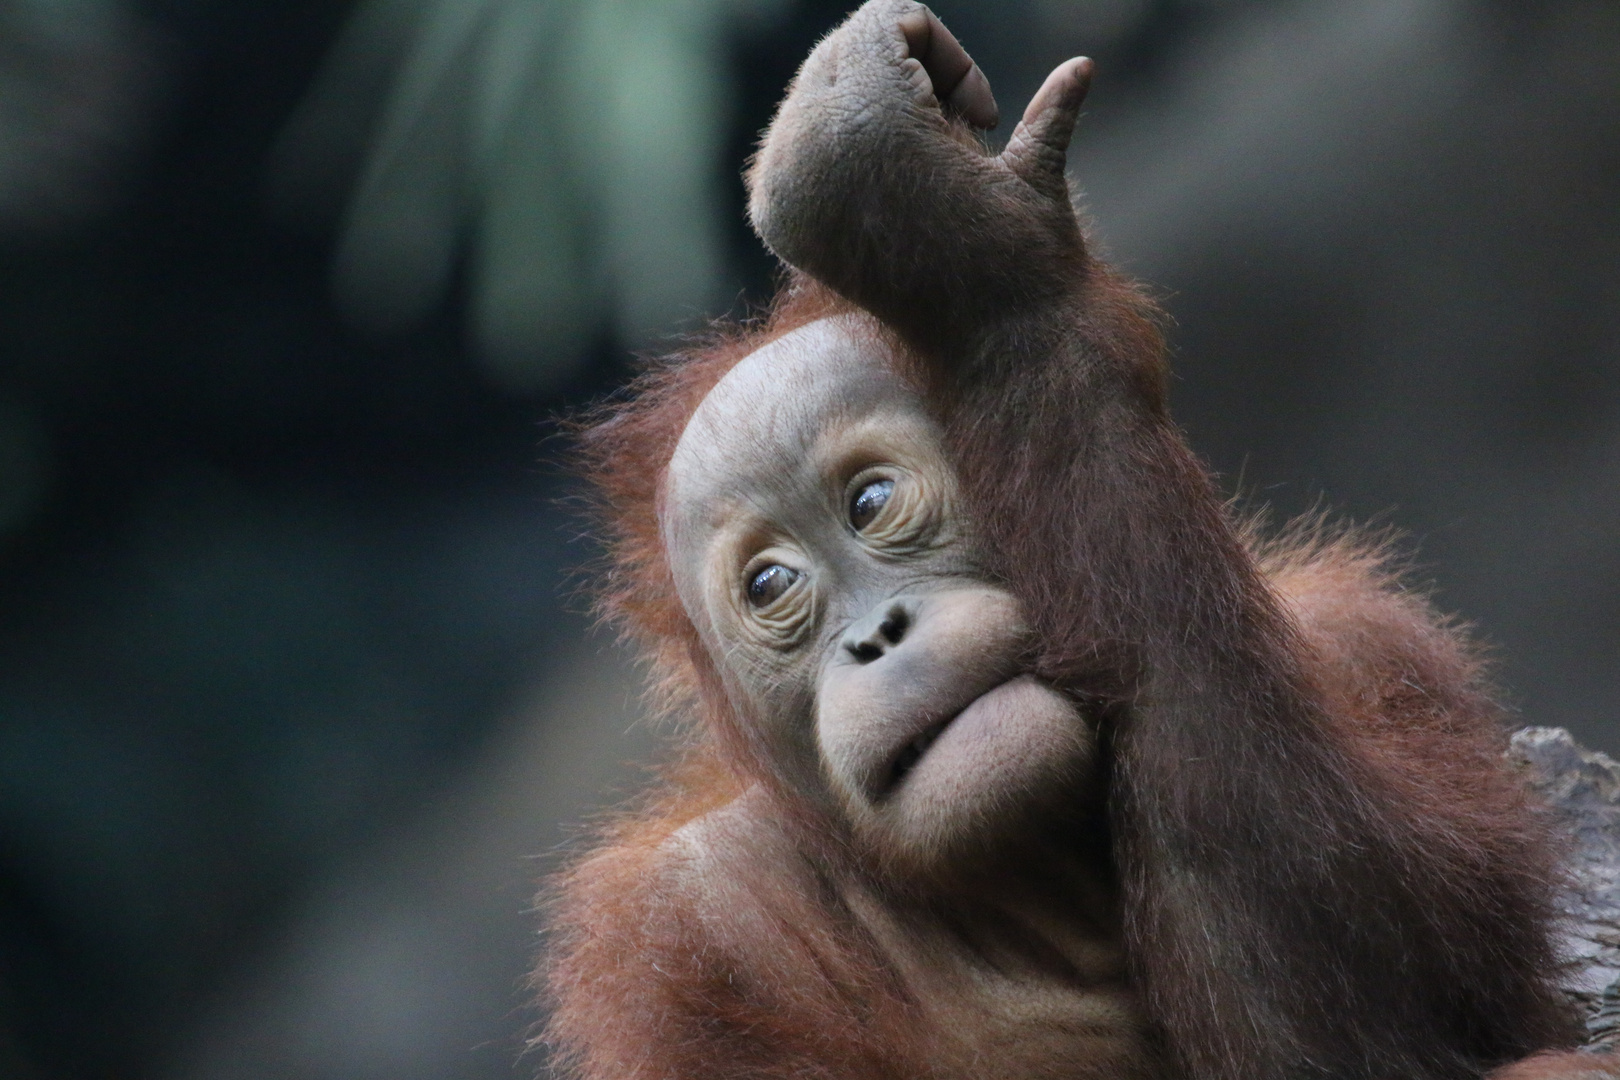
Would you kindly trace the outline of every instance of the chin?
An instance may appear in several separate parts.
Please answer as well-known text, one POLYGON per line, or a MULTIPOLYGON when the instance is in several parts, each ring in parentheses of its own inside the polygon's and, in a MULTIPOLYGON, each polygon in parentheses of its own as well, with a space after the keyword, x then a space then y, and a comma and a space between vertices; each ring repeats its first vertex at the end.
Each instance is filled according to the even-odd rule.
POLYGON ((1095 757, 1095 730, 1073 702, 1033 676, 1020 675, 983 694, 927 738, 925 747, 899 778, 881 797, 852 808, 855 832, 896 879, 929 881, 982 871, 1021 848, 1031 836, 1044 835, 1050 825, 1072 817, 1084 803, 1095 757))

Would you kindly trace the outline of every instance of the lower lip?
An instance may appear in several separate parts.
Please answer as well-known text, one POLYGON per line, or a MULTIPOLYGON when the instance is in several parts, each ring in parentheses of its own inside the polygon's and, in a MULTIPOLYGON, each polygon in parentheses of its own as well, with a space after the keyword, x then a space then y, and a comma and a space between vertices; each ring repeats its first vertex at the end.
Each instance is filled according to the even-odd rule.
POLYGON ((1020 777, 1048 753, 1041 748, 1070 740, 1077 721, 1074 706, 1032 675, 1017 675, 992 690, 985 691, 938 729, 933 740, 901 778, 889 786, 884 798, 898 797, 918 781, 931 790, 939 780, 998 772, 1020 777))
MULTIPOLYGON (((890 796, 898 792, 923 764, 941 748, 941 743, 947 741, 946 754, 959 753, 984 738, 1018 710, 1018 701, 1031 692, 1044 693, 1031 675, 1021 675, 1002 683, 977 697, 959 712, 934 728, 926 746, 910 763, 899 777, 892 780, 883 793, 890 796)), ((891 767, 891 777, 917 740, 913 739, 896 759, 896 765, 891 767)))

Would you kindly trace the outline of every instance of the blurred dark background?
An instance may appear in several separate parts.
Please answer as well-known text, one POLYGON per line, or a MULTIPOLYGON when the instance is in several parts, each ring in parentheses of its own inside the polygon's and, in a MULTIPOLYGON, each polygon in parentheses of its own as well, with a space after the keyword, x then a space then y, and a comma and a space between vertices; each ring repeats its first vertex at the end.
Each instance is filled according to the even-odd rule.
MULTIPOLYGON (((519 1057, 537 920, 527 898, 570 824, 627 784, 654 737, 635 724, 633 672, 582 614, 567 573, 587 557, 547 419, 621 382, 632 350, 768 295, 772 268, 743 225, 740 163, 799 59, 847 4, 798 0, 0 0, 0 1078, 491 1078, 533 1074, 543 1062, 519 1057)), ((986 68, 1010 117, 1058 60, 1085 51, 1101 69, 1071 160, 1110 253, 1160 289, 1175 317, 1178 416, 1230 487, 1287 515, 1319 504, 1406 529, 1444 606, 1478 622, 1525 722, 1566 725, 1592 745, 1620 750, 1620 11, 1610 0, 942 0, 934 5, 986 68)))

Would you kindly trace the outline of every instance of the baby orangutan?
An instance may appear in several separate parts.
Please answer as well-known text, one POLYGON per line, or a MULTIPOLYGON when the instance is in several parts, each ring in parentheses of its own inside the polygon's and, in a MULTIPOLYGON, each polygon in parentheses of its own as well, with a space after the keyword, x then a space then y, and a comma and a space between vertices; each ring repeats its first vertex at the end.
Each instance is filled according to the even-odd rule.
MULTIPOLYGON (((872 0, 816 47, 794 82, 749 173, 753 225, 792 272, 770 319, 656 367, 586 435, 614 549, 603 606, 649 652, 663 705, 690 718, 679 762, 554 885, 546 1039, 565 1073, 587 1080, 1134 1078, 1240 1080, 1468 1078, 1574 1040, 1575 1018, 1551 984, 1556 845, 1501 760, 1502 732, 1469 643, 1386 570, 1379 549, 1316 525, 1265 543, 1237 525, 1166 412, 1164 350, 1151 304, 1088 253, 1064 176, 1065 151, 1092 68, 1073 60, 1052 73, 999 156, 972 134, 997 118, 986 79, 929 10, 907 0, 872 0)), ((1604 1056, 1570 1051, 1507 1067, 1535 1077, 1620 1076, 1604 1056)))

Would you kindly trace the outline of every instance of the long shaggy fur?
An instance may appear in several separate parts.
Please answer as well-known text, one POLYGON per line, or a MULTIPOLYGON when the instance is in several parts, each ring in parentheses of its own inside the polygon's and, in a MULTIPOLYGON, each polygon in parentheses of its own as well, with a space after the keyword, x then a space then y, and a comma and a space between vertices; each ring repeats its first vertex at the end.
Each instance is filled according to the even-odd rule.
MULTIPOLYGON (((1573 1038, 1572 1016, 1551 983, 1557 964, 1550 942, 1557 845, 1500 760, 1504 732, 1477 653, 1462 630, 1401 582, 1384 541, 1308 521, 1266 541, 1236 520, 1167 414, 1161 317, 1139 289, 1089 256, 1061 181, 1063 145, 1047 147, 1052 174, 1032 182, 952 133, 949 118, 918 100, 896 20, 919 15, 910 0, 873 0, 814 52, 779 113, 750 175, 755 228, 796 273, 771 316, 653 365, 628 394, 598 412, 583 439, 611 555, 602 577, 602 611, 645 651, 658 707, 687 719, 677 763, 642 805, 606 826, 599 844, 557 881, 551 894, 552 942, 540 978, 553 1011, 544 1039, 579 1080, 999 1076, 1000 1061, 974 1061, 975 1019, 932 1033, 839 886, 863 870, 756 747, 676 598, 657 523, 662 473, 702 397, 744 356, 781 333, 852 306, 876 316, 940 425, 961 485, 961 511, 985 538, 987 564, 1034 622, 1037 675, 1105 715, 1107 869, 1117 876, 1130 981, 1143 1000, 1160 1080, 1463 1080, 1573 1038), (937 1066, 941 1042, 968 1048, 960 1062, 937 1066), (702 820, 707 849, 693 857, 687 827, 702 820)), ((1096 1063, 1056 1058, 1020 1062, 1023 1076, 1103 1080, 1096 1063)))
MULTIPOLYGON (((1171 1052, 1191 1076, 1266 1076, 1265 1062, 1285 1061, 1321 1077, 1466 1077, 1569 1037, 1569 1016, 1547 980, 1555 966, 1546 935, 1557 845, 1500 763, 1501 725, 1480 657, 1459 626, 1402 583, 1388 539, 1305 519, 1272 538, 1231 517, 1172 429, 1128 434, 1139 445, 1096 449, 1100 471, 1143 470, 1175 498, 1117 506, 1106 487, 1064 490, 1065 469, 1045 460, 1041 425, 1073 422, 1075 392, 1048 379, 1045 408, 1018 399, 1026 439, 992 438, 1008 422, 968 397, 942 402, 978 515, 998 523, 998 564, 1041 617, 1044 674, 1082 692, 1126 705, 1112 802, 1133 969, 1171 1035, 1171 1052), (1176 659, 1175 677, 1215 684, 1229 708, 1184 733, 1151 721, 1159 705, 1140 642, 1164 633, 1213 639, 1176 659), (1244 650, 1292 697, 1280 704, 1221 668, 1244 650), (1197 894, 1179 884, 1184 863, 1203 879, 1197 894), (1221 570, 1186 567, 1189 547, 1221 570), (1236 617, 1238 640, 1220 639, 1236 617)), ((651 661, 656 701, 685 720, 678 760, 641 804, 606 825, 594 850, 551 886, 552 942, 541 978, 554 1011, 543 1038, 567 1073, 581 1077, 911 1077, 907 1001, 829 890, 806 889, 741 846, 733 853, 735 919, 762 927, 746 960, 724 952, 677 886, 664 887, 670 837, 684 824, 737 801, 752 782, 766 780, 768 813, 793 819, 792 794, 772 786, 769 763, 755 760, 671 584, 657 528, 660 479, 674 444, 703 395, 743 356, 782 333, 848 305, 801 280, 766 320, 717 332, 709 342, 653 364, 626 397, 600 408, 584 436, 613 560, 602 580, 601 609, 651 661), (750 986, 735 985, 738 963, 754 968, 750 986)), ((1104 337, 1129 349, 1159 348, 1138 294, 1122 290, 1115 302, 1140 323, 1104 337)), ((794 831, 817 851, 819 823, 804 818, 794 831)))

